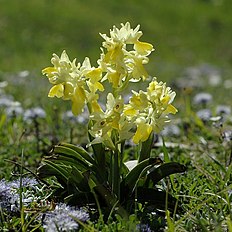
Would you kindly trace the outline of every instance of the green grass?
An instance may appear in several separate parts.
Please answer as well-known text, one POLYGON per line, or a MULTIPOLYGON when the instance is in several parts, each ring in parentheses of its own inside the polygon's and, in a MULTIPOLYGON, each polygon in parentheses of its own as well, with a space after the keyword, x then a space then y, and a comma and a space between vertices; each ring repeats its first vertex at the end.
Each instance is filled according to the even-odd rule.
POLYGON ((176 70, 181 70, 185 65, 190 66, 206 62, 221 67, 228 67, 231 65, 232 55, 230 44, 232 36, 232 32, 231 28, 232 20, 230 4, 229 0, 208 1, 200 0, 182 0, 165 2, 160 0, 154 1, 143 1, 131 0, 127 1, 117 0, 110 1, 74 0, 63 2, 59 0, 55 1, 35 0, 22 2, 15 0, 9 1, 1 0, 0 19, 0 52, 1 56, 0 63, 0 71, 9 72, 25 70, 34 70, 38 71, 47 65, 53 52, 60 54, 63 49, 67 50, 71 57, 77 57, 79 61, 83 60, 85 56, 90 56, 94 63, 98 58, 99 50, 102 41, 98 33, 101 32, 105 33, 114 25, 118 25, 122 22, 130 21, 133 26, 140 24, 144 35, 144 40, 148 41, 154 45, 156 49, 156 54, 152 59, 149 67, 153 74, 159 76, 162 74, 163 78, 173 78, 177 74, 176 70))

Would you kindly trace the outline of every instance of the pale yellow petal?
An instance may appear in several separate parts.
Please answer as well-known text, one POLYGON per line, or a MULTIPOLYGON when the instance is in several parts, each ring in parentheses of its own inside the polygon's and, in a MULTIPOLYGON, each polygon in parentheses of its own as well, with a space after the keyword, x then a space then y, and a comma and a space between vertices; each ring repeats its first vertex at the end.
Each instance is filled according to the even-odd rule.
POLYGON ((165 113, 166 113, 169 114, 167 113, 175 114, 179 111, 172 105, 170 103, 167 108, 164 112, 165 113))
POLYGON ((117 72, 111 72, 113 73, 108 73, 107 77, 110 83, 112 83, 113 88, 117 88, 119 86, 120 82, 120 74, 117 72))
POLYGON ((97 112, 102 112, 101 106, 99 105, 97 101, 93 101, 92 103, 91 101, 91 105, 92 113, 97 112))
POLYGON ((57 84, 59 85, 54 85, 50 90, 48 94, 48 97, 55 97, 59 98, 63 97, 64 92, 64 88, 63 84, 57 84))
POLYGON ((93 70, 89 71, 86 75, 86 77, 90 78, 90 80, 92 83, 96 83, 97 82, 101 79, 102 73, 102 69, 100 68, 94 68, 93 70))
POLYGON ((67 81, 64 85, 64 99, 66 100, 67 99, 71 99, 69 98, 73 95, 74 89, 74 87, 72 83, 68 82, 67 81))
POLYGON ((129 106, 125 106, 124 113, 125 115, 129 116, 133 116, 137 114, 138 112, 138 111, 134 109, 135 108, 129 106))
POLYGON ((154 49, 153 50, 153 45, 149 43, 138 41, 134 44, 134 48, 139 54, 144 55, 145 55, 145 56, 150 54, 154 49))
POLYGON ((75 93, 72 97, 71 99, 72 101, 72 111, 74 115, 77 115, 81 113, 82 112, 85 105, 86 97, 84 89, 81 87, 77 87, 75 91, 75 93))
POLYGON ((152 131, 152 126, 151 126, 148 124, 142 123, 138 125, 137 128, 136 132, 132 139, 135 144, 137 144, 141 141, 142 142, 146 141, 149 137, 152 131))
POLYGON ((45 73, 46 75, 51 74, 51 73, 56 71, 56 68, 52 67, 46 67, 48 68, 44 68, 42 71, 43 76, 45 73))

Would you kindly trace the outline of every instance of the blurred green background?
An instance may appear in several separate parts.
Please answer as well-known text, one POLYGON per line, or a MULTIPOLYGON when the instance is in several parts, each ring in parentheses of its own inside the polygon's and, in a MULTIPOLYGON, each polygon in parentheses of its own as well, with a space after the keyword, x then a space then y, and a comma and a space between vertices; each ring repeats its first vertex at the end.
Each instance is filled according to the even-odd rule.
POLYGON ((100 54, 100 48, 102 41, 99 32, 108 34, 113 25, 120 26, 120 23, 130 22, 133 28, 139 23, 144 34, 141 40, 152 43, 156 50, 151 54, 148 69, 154 77, 162 75, 162 79, 172 78, 185 67, 206 63, 228 69, 232 62, 232 50, 231 46, 232 36, 232 19, 231 0, 172 0, 168 1, 162 0, 114 0, 109 1, 101 0, 0 0, 0 72, 17 72, 23 70, 35 70, 40 76, 40 69, 50 65, 50 58, 55 51, 59 56, 64 48, 72 59, 76 57, 78 61, 82 62, 85 56, 89 56, 94 66, 100 54))

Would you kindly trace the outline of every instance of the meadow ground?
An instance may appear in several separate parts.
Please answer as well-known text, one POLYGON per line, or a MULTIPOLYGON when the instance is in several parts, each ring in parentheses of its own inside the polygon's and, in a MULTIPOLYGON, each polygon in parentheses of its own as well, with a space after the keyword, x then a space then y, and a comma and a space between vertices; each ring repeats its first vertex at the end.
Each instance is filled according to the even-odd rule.
MULTIPOLYGON (((45 205, 50 199, 50 193, 42 184, 26 182, 24 190, 24 198, 29 199, 24 212, 18 212, 21 193, 12 192, 6 198, 9 188, 23 186, 16 181, 21 175, 22 170, 18 164, 23 161, 25 167, 34 172, 40 163, 42 156, 48 154, 52 146, 62 141, 83 145, 87 143, 86 114, 76 118, 70 115, 70 103, 55 99, 48 99, 47 94, 50 86, 45 77, 42 77, 41 70, 49 65, 52 53, 60 54, 65 49, 72 59, 76 57, 81 63, 86 55, 93 60, 97 60, 102 41, 99 32, 107 33, 112 26, 129 21, 134 27, 139 23, 144 34, 142 38, 154 45, 155 49, 147 66, 148 71, 160 80, 166 81, 177 93, 174 105, 178 108, 178 113, 172 117, 172 122, 157 138, 153 151, 153 156, 159 156, 162 160, 167 152, 171 161, 179 162, 188 168, 184 174, 176 174, 171 178, 161 182, 159 187, 167 189, 178 201, 181 211, 175 212, 169 217, 161 212, 151 213, 143 223, 150 226, 153 230, 182 231, 232 231, 231 189, 232 147, 232 114, 231 110, 232 88, 231 70, 232 54, 230 47, 232 36, 232 17, 229 0, 200 0, 196 1, 182 0, 166 2, 162 1, 82 1, 71 0, 67 2, 35 0, 23 2, 2 0, 0 12, 0 127, 0 173, 1 185, 0 189, 1 205, 1 221, 0 228, 6 230, 20 230, 22 224, 27 225, 27 229, 42 231, 41 220, 33 202, 41 202, 45 205), (164 139, 166 146, 162 146, 164 139)), ((87 223, 90 227, 81 227, 82 230, 91 231, 97 230, 102 231, 132 231, 140 222, 133 214, 128 222, 118 218, 113 221, 104 222, 100 219, 87 223)), ((129 155, 137 154, 133 147, 128 150, 129 155)), ((83 214, 79 219, 85 221, 87 216, 83 214)), ((25 176, 29 170, 23 170, 25 176)))

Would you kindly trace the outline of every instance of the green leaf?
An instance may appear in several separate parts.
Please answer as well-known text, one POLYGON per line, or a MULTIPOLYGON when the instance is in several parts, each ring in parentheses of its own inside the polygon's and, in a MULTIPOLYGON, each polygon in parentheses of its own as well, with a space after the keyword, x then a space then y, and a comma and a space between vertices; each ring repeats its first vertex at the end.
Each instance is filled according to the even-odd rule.
POLYGON ((87 164, 79 160, 71 158, 73 157, 68 156, 65 154, 57 154, 49 157, 47 157, 43 160, 49 160, 57 164, 61 165, 65 165, 70 167, 74 167, 78 169, 80 171, 85 171, 90 169, 91 167, 87 164))
POLYGON ((99 202, 100 202, 104 201, 108 208, 109 209, 115 208, 115 212, 116 210, 118 214, 124 218, 127 218, 128 216, 127 212, 126 211, 120 204, 116 195, 113 194, 112 190, 103 185, 98 185, 94 187, 94 190, 100 197, 101 198, 99 202))
MULTIPOLYGON (((101 165, 102 163, 104 166, 105 162, 105 148, 102 143, 98 143, 96 144, 92 144, 91 146, 93 150, 94 159, 96 160, 97 164, 101 165)), ((93 122, 94 121, 90 120, 88 126, 88 131, 90 131, 92 126, 93 126, 93 122)), ((95 138, 91 135, 92 134, 88 132, 89 141, 92 142, 94 139, 95 138)))
POLYGON ((137 190, 137 198, 138 202, 143 203, 148 203, 149 206, 155 206, 155 208, 158 208, 164 210, 166 209, 166 206, 168 206, 168 209, 172 211, 174 211, 174 210, 176 203, 177 200, 169 194, 166 193, 168 192, 158 190, 156 189, 150 188, 138 187, 137 190), (168 201, 166 204, 166 200, 168 201))
POLYGON ((186 171, 186 167, 185 166, 180 164, 176 162, 168 162, 170 163, 165 163, 159 166, 159 167, 152 170, 150 172, 147 177, 151 179, 153 182, 155 184, 165 177, 175 173, 181 173, 186 171))
POLYGON ((95 202, 95 200, 93 194, 90 192, 76 192, 72 194, 67 196, 64 196, 63 201, 71 205, 85 206, 89 204, 94 204, 95 202))
POLYGON ((68 179, 71 171, 71 167, 69 167, 59 164, 57 164, 53 162, 48 160, 44 160, 44 165, 41 166, 38 170, 38 175, 40 178, 44 178, 52 176, 61 177, 61 178, 65 183, 68 179))
POLYGON ((175 232, 175 226, 170 216, 170 211, 168 210, 166 210, 166 218, 167 222, 168 232, 175 232))
POLYGON ((59 145, 58 145, 54 147, 53 153, 56 154, 57 154, 71 158, 76 161, 82 163, 82 165, 84 165, 87 169, 91 163, 90 164, 86 158, 82 158, 84 157, 79 153, 71 148, 65 146, 59 145))
POLYGON ((170 162, 170 160, 167 148, 165 143, 164 138, 162 138, 163 144, 162 149, 164 156, 164 161, 165 163, 170 162))
MULTIPOLYGON (((169 156, 168 150, 166 146, 164 138, 162 138, 162 142, 163 144, 162 149, 164 156, 164 162, 167 163, 171 162, 169 156)), ((174 190, 175 190, 174 177, 172 176, 170 176, 170 179, 171 185, 173 189, 174 190)))
POLYGON ((125 188, 127 192, 127 194, 132 194, 141 176, 154 166, 159 164, 163 161, 160 160, 160 158, 148 158, 139 163, 129 172, 125 178, 122 183, 122 188, 125 188))
POLYGON ((68 180, 68 183, 70 183, 70 185, 75 185, 75 186, 78 190, 82 192, 83 191, 85 192, 90 191, 90 188, 88 184, 88 180, 86 174, 87 173, 83 173, 79 171, 76 167, 73 167, 68 180))
POLYGON ((85 149, 79 146, 76 146, 72 144, 66 143, 62 143, 58 146, 66 147, 69 148, 73 150, 77 153, 85 160, 86 160, 90 163, 94 165, 95 163, 95 161, 85 149))

